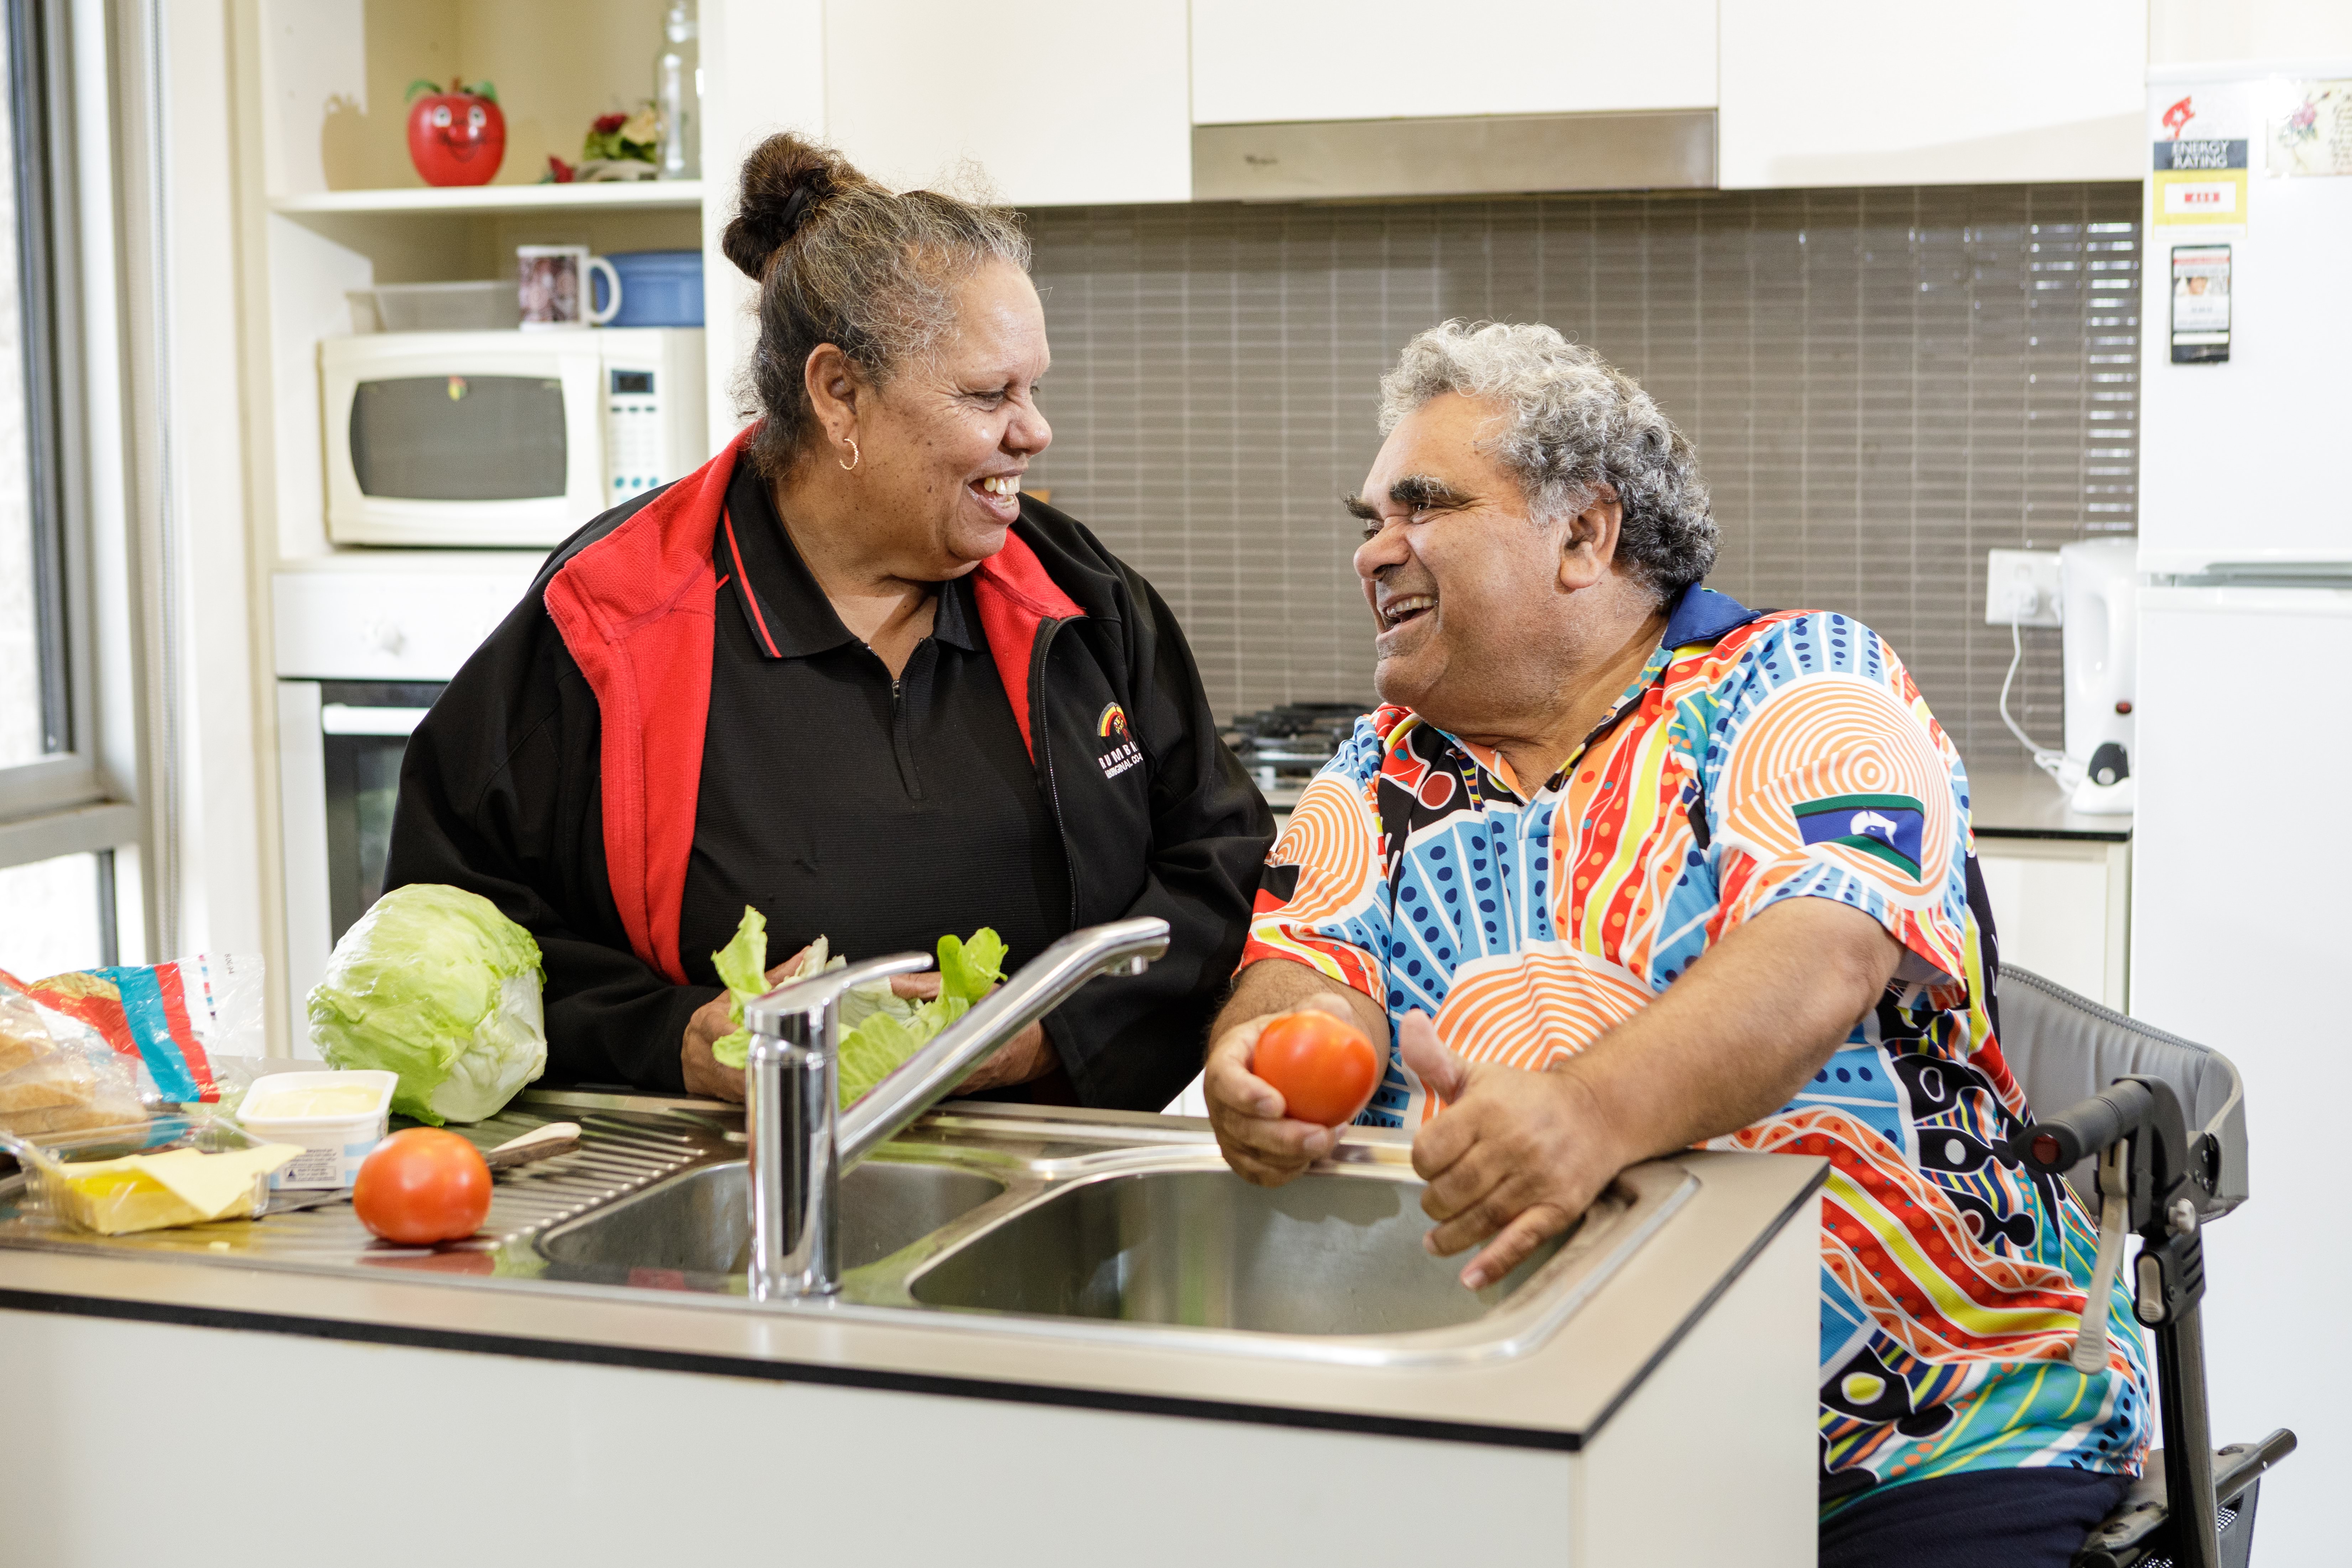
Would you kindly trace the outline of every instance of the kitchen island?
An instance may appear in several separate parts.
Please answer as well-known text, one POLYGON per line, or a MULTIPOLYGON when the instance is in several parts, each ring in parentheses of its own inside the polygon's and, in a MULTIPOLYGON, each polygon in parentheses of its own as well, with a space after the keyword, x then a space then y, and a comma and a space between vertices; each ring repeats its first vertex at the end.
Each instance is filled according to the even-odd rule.
POLYGON ((540 1092, 470 1134, 486 1142, 563 1118, 588 1129, 579 1150, 504 1179, 481 1238, 431 1250, 370 1242, 343 1205, 142 1237, 89 1238, 23 1212, 0 1184, 0 1369, 19 1439, 0 1476, 0 1533, 11 1560, 56 1564, 278 1561, 502 1563, 730 1557, 981 1563, 1268 1561, 1299 1552, 1417 1564, 1456 1558, 1603 1564, 1812 1561, 1819 1159, 1698 1152, 1635 1168, 1567 1244, 1475 1300, 1418 1247, 1417 1189, 1398 1135, 1356 1129, 1313 1176, 1270 1195, 1223 1172, 1204 1124, 1185 1119, 961 1103, 934 1111, 844 1183, 844 1295, 831 1304, 752 1302, 732 1264, 742 1229, 740 1117, 713 1102, 540 1092))

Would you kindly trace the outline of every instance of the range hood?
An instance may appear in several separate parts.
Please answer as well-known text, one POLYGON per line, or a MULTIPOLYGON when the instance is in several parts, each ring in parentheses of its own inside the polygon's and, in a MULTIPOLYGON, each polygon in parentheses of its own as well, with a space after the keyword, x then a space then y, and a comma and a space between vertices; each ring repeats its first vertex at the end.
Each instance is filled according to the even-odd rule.
POLYGON ((1717 113, 1713 109, 1545 115, 1365 120, 1195 125, 1192 132, 1192 196, 1195 201, 1298 201, 1610 190, 1715 188, 1717 182, 1717 113))

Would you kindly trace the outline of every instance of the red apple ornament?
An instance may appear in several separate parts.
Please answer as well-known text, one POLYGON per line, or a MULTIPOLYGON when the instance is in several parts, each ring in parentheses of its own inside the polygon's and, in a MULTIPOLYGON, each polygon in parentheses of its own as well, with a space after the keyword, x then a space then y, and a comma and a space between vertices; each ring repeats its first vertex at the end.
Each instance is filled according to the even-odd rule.
POLYGON ((506 129, 493 85, 486 80, 468 87, 460 82, 446 92, 430 80, 413 82, 408 91, 413 103, 407 121, 408 146, 415 167, 426 184, 436 186, 480 185, 489 182, 500 167, 505 148, 506 129))

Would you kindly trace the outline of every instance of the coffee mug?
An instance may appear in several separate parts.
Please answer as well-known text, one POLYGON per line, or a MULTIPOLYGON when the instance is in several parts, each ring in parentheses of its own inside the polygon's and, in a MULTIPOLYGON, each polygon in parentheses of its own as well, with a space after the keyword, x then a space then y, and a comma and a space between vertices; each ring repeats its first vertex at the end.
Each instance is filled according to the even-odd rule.
POLYGON ((610 321, 620 309, 621 285, 617 272, 604 258, 592 256, 585 246, 524 246, 517 247, 520 327, 527 331, 599 325, 610 321), (592 310, 588 298, 588 278, 592 268, 602 268, 607 287, 607 300, 602 311, 592 310))

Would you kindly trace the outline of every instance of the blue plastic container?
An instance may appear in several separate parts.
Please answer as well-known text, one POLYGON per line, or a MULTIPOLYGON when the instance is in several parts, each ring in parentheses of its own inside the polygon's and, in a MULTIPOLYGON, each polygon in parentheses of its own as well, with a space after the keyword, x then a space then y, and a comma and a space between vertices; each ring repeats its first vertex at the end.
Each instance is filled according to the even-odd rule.
MULTIPOLYGON (((607 258, 621 280, 621 310, 606 325, 618 328, 668 327, 700 327, 704 325, 703 257, 699 250, 667 250, 614 254, 607 258)), ((592 269, 591 285, 596 310, 604 306, 601 275, 592 269)))

